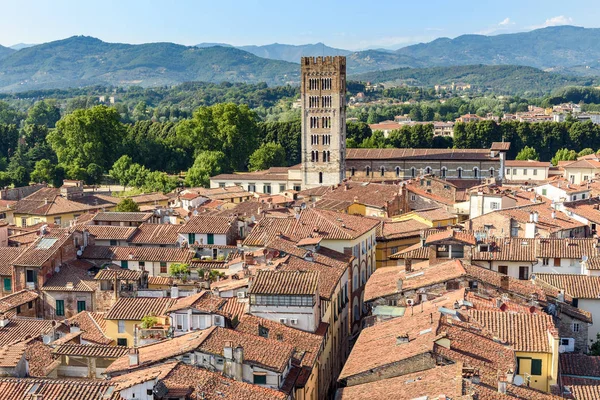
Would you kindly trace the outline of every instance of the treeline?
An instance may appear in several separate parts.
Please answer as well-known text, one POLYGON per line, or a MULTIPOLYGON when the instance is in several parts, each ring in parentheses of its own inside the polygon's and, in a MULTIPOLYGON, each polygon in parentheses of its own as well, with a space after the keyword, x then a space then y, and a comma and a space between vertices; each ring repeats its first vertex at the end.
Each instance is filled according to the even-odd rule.
POLYGON ((179 183, 176 176, 183 173, 187 185, 206 185, 210 176, 220 173, 263 169, 273 166, 293 165, 300 161, 300 122, 262 122, 248 106, 225 103, 200 107, 194 111, 191 118, 175 122, 138 121, 134 123, 123 123, 118 109, 101 105, 75 111, 62 117, 55 102, 42 101, 35 104, 26 115, 0 103, 0 186, 21 186, 33 182, 46 182, 58 186, 64 178, 83 180, 89 184, 101 183, 108 175, 126 186, 131 186, 150 191, 170 191, 179 183))

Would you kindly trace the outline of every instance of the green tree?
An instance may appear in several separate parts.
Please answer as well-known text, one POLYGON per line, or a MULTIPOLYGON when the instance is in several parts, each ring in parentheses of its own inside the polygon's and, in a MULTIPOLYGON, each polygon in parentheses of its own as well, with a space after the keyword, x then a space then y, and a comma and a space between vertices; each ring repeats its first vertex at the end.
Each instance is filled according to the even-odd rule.
POLYGON ((139 205, 129 198, 126 198, 122 200, 117 204, 115 211, 120 212, 139 212, 140 210, 139 205))
POLYGON ((184 183, 187 187, 204 186, 208 186, 211 177, 219 174, 223 171, 226 160, 225 154, 219 151, 206 151, 199 154, 196 158, 191 168, 187 171, 184 183))
POLYGON ((175 278, 185 280, 190 274, 190 268, 189 264, 183 263, 172 263, 169 268, 169 272, 170 276, 175 277, 175 278))
POLYGON ((249 169, 252 171, 263 170, 273 167, 285 166, 286 162, 286 154, 284 148, 276 143, 270 142, 264 144, 253 153, 250 157, 249 169))
POLYGON ((47 139, 56 153, 59 162, 65 165, 68 171, 74 165, 85 167, 92 163, 99 165, 104 169, 108 169, 120 155, 122 139, 125 134, 125 127, 120 121, 120 116, 116 109, 103 106, 96 106, 90 109, 80 109, 64 117, 56 123, 56 129, 49 134, 47 139))
POLYGON ((55 176, 55 168, 53 164, 47 159, 43 159, 36 162, 34 169, 31 173, 31 179, 33 182, 40 183, 44 182, 47 183, 53 183, 55 176))
POLYGON ((249 157, 258 146, 259 130, 257 124, 257 116, 245 105, 238 105, 231 103, 222 103, 207 107, 200 107, 194 114, 192 119, 183 121, 177 126, 176 144, 186 151, 191 151, 196 158, 202 151, 222 151, 227 161, 227 170, 240 171, 245 169, 249 157))
POLYGON ((585 148, 578 153, 578 157, 583 157, 583 156, 595 154, 594 150, 590 148, 585 148))
POLYGON ((518 154, 516 157, 516 160, 539 160, 539 155, 535 149, 533 147, 525 146, 518 154))
POLYGON ((557 151, 554 157, 553 157, 551 161, 553 165, 558 165, 559 160, 560 161, 569 161, 576 160, 577 158, 577 154, 574 150, 570 150, 565 148, 562 148, 557 151))
POLYGON ((0 124, 15 125, 19 125, 24 116, 22 113, 12 107, 7 103, 3 101, 0 101, 0 124))
POLYGON ((98 165, 94 163, 92 163, 88 165, 86 172, 86 183, 90 185, 98 184, 101 183, 103 176, 103 168, 98 165))
POLYGON ((37 102, 28 110, 28 114, 25 123, 28 125, 37 125, 44 126, 47 128, 54 128, 57 121, 61 118, 60 111, 56 104, 56 101, 52 100, 43 100, 37 102))
POLYGON ((141 186, 145 191, 156 192, 161 192, 166 193, 171 191, 177 187, 178 183, 177 178, 168 176, 165 172, 157 171, 150 171, 146 175, 145 183, 141 186))
POLYGON ((109 176, 119 182, 119 184, 125 187, 128 186, 130 180, 129 171, 133 162, 131 157, 127 155, 122 155, 113 165, 109 172, 109 176))
POLYGON ((151 314, 143 317, 141 321, 142 321, 141 326, 142 329, 149 329, 158 324, 158 318, 151 314))

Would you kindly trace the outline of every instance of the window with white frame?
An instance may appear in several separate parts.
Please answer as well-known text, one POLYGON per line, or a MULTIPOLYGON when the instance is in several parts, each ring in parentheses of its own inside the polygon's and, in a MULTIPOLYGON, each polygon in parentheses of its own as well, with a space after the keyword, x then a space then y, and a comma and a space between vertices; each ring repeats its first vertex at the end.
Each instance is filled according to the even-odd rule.
POLYGON ((573 322, 575 323, 572 324, 572 331, 575 332, 579 332, 580 330, 580 325, 581 324, 573 322))
POLYGON ((491 202, 490 205, 490 209, 492 210, 496 210, 500 209, 500 203, 498 202, 491 202))

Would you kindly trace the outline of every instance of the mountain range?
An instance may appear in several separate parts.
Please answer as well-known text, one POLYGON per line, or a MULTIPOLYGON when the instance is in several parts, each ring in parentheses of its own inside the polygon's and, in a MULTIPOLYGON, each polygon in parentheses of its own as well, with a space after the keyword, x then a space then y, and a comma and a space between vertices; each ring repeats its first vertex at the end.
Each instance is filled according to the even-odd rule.
MULTIPOLYGON (((262 46, 246 46, 236 47, 221 43, 202 43, 196 46, 187 46, 171 43, 151 43, 135 45, 105 42, 91 37, 79 36, 27 47, 20 45, 18 50, 0 46, 0 91, 21 91, 33 89, 74 87, 98 84, 127 86, 131 85, 150 86, 169 85, 189 81, 220 82, 224 81, 253 83, 264 81, 271 85, 299 82, 299 62, 301 56, 346 55, 348 59, 347 69, 350 75, 409 68, 421 68, 479 64, 488 65, 523 65, 566 74, 585 75, 600 75, 600 29, 560 26, 540 29, 529 32, 491 36, 477 35, 464 35, 453 39, 441 38, 430 42, 405 47, 395 51, 367 50, 354 52, 327 46, 321 43, 304 45, 273 44, 262 46)), ((472 70, 469 77, 474 77, 472 70)))

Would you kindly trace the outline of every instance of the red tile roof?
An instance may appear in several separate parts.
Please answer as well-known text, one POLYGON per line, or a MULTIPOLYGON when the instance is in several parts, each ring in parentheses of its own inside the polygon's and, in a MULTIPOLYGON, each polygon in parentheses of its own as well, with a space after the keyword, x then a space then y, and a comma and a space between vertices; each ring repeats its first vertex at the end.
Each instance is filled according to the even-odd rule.
POLYGON ((201 234, 205 233, 206 234, 210 233, 215 234, 225 234, 231 230, 235 220, 228 217, 219 217, 213 216, 200 215, 196 216, 192 216, 184 225, 180 227, 180 233, 185 234, 192 233, 201 234))
POLYGON ((112 343, 113 339, 107 337, 104 332, 106 328, 106 322, 104 318, 105 313, 98 313, 83 311, 68 319, 69 323, 76 324, 80 329, 82 333, 81 338, 85 341, 103 345, 107 345, 112 343))
POLYGON ((317 292, 319 280, 319 272, 315 271, 271 271, 261 270, 250 284, 249 294, 272 295, 313 295, 317 292))
POLYGON ((181 229, 181 225, 161 224, 154 224, 142 223, 135 231, 129 242, 135 244, 172 245, 177 244, 179 230, 181 229))
POLYGON ((4 247, 0 247, 0 276, 12 276, 12 267, 14 260, 18 258, 19 255, 23 252, 24 248, 4 247))
POLYGON ((125 298, 121 297, 117 301, 104 318, 108 320, 142 320, 143 316, 152 315, 161 316, 166 315, 166 311, 170 308, 176 299, 166 298, 140 297, 132 298, 125 298))
POLYGON ((566 293, 574 298, 589 299, 596 299, 600 298, 600 276, 577 275, 573 274, 563 274, 535 273, 535 282, 539 281, 544 282, 556 288, 557 290, 564 289, 566 293))
POLYGON ((29 302, 37 300, 39 296, 35 291, 25 289, 20 291, 10 294, 4 297, 0 298, 0 314, 5 313, 19 306, 21 306, 29 302))
POLYGON ((121 247, 91 246, 87 246, 83 253, 82 258, 85 259, 115 260, 119 261, 126 260, 153 261, 177 262, 186 263, 190 263, 194 254, 187 249, 181 248, 144 247, 121 247))
POLYGON ((5 400, 34 400, 33 395, 37 395, 44 400, 62 400, 67 399, 88 400, 118 400, 122 398, 117 391, 115 391, 110 382, 103 380, 59 379, 21 378, 2 378, 0 381, 0 392, 5 400))
POLYGON ((115 359, 127 354, 130 350, 126 347, 122 346, 98 345, 92 344, 76 344, 67 343, 57 346, 51 353, 58 355, 74 356, 115 359))

